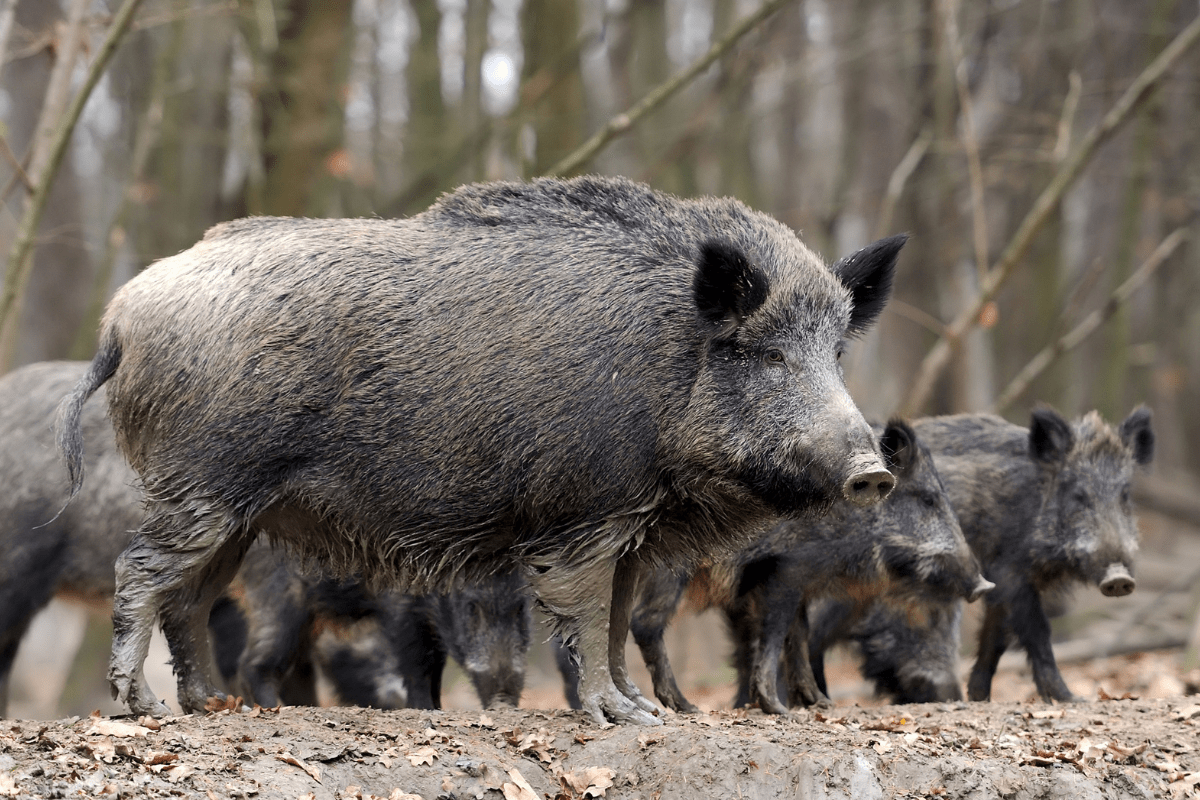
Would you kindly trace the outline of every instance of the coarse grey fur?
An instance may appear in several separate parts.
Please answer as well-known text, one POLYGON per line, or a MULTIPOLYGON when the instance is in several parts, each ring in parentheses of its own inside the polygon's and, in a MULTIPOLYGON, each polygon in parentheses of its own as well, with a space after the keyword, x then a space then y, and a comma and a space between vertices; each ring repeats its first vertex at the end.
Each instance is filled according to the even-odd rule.
POLYGON ((56 595, 71 596, 104 605, 110 604, 115 586, 114 563, 141 521, 140 495, 133 483, 136 478, 118 451, 104 412, 104 393, 85 408, 81 421, 82 435, 88 446, 86 462, 90 477, 74 503, 57 515, 70 488, 55 444, 53 427, 57 402, 78 382, 87 368, 86 362, 47 362, 25 366, 0 377, 0 473, 4 478, 5 491, 0 495, 0 714, 6 709, 8 679, 16 652, 33 616, 56 595))
POLYGON ((828 268, 783 225, 730 199, 677 200, 621 178, 587 178, 465 186, 409 220, 321 220, 254 218, 215 226, 194 248, 154 264, 120 289, 105 312, 94 367, 64 404, 60 440, 76 489, 82 481, 76 411, 95 388, 109 380, 109 406, 119 445, 142 478, 151 511, 119 562, 111 679, 115 692, 135 713, 166 713, 146 687, 141 667, 156 612, 175 656, 184 708, 200 710, 211 693, 203 615, 235 571, 254 533, 262 531, 328 568, 421 592, 440 590, 454 579, 519 566, 582 660, 583 705, 595 720, 659 722, 626 673, 621 648, 639 575, 649 565, 669 565, 738 544, 766 520, 826 507, 842 495, 862 504, 876 503, 892 488, 869 431, 845 389, 837 359, 846 337, 868 327, 884 305, 903 236, 880 241, 828 268))
MULTIPOLYGON (((756 703, 768 713, 786 713, 787 707, 829 703, 812 671, 822 672, 819 658, 810 664, 807 606, 820 597, 834 597, 845 601, 842 625, 849 626, 882 597, 892 604, 925 605, 952 598, 976 599, 991 588, 960 530, 930 454, 905 422, 896 420, 874 427, 889 469, 897 477, 895 489, 884 503, 866 509, 842 502, 823 518, 784 521, 732 558, 700 570, 691 580, 693 603, 699 607, 722 606, 734 644, 734 664, 739 676, 735 707, 756 703), (778 675, 785 675, 781 694, 778 675)), ((695 711, 675 683, 663 645, 663 633, 691 577, 661 570, 644 586, 634 616, 635 639, 650 670, 658 700, 678 711, 695 711)), ((569 665, 559 662, 571 698, 569 665)))
POLYGON ((990 415, 970 414, 922 419, 914 423, 915 430, 930 448, 964 533, 996 588, 988 594, 977 659, 968 682, 968 699, 987 700, 998 660, 1013 637, 1026 650, 1039 696, 1046 700, 1077 700, 1064 683, 1053 656, 1045 599, 1058 597, 1077 582, 1094 583, 1110 596, 1132 592, 1138 533, 1130 496, 1134 467, 1153 460, 1154 440, 1150 410, 1144 406, 1136 409, 1115 429, 1093 411, 1070 423, 1050 408, 1035 409, 1028 429, 990 415))
POLYGON ((960 632, 963 600, 924 598, 915 601, 885 597, 873 602, 862 616, 855 619, 853 603, 825 598, 810 606, 809 615, 813 621, 809 642, 813 673, 820 691, 828 695, 824 669, 823 653, 838 640, 853 642, 859 650, 863 677, 873 682, 878 695, 899 704, 956 701, 963 700, 963 693, 958 674, 958 661, 961 643, 960 632))

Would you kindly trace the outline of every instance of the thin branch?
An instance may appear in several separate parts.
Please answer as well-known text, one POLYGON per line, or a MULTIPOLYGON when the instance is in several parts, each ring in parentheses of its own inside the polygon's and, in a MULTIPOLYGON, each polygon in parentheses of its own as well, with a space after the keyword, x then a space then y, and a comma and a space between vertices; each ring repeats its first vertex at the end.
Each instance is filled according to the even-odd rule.
POLYGON ((29 176, 20 160, 11 149, 6 137, 0 135, 0 148, 5 158, 13 168, 14 172, 14 179, 23 184, 28 191, 32 192, 33 188, 33 181, 29 176))
POLYGON ((981 160, 965 59, 960 40, 957 22, 958 0, 942 0, 945 32, 953 65, 962 121, 962 142, 967 157, 969 185, 972 206, 973 238, 977 274, 981 281, 985 277, 990 261, 988 255, 988 237, 981 160))
POLYGON ((936 335, 942 335, 945 329, 945 325, 942 321, 925 311, 913 305, 895 298, 891 298, 885 308, 886 311, 905 318, 923 327, 936 335))
POLYGON ((0 65, 6 64, 5 60, 7 53, 7 48, 12 29, 15 16, 16 0, 3 0, 0 3, 0 65))
POLYGON ((44 169, 36 176, 37 184, 25 209, 7 259, 2 293, 0 297, 0 331, 4 330, 13 309, 27 281, 32 265, 33 241, 53 182, 67 149, 72 134, 87 101, 116 50, 136 11, 142 0, 125 0, 116 14, 88 72, 83 85, 72 99, 57 127, 48 146, 48 153, 44 169))
POLYGON ((997 293, 1026 254, 1035 236, 1100 146, 1109 139, 1147 98, 1169 69, 1200 37, 1200 16, 1182 31, 1134 81, 1101 121, 1087 133, 1074 153, 1068 157, 1036 201, 1001 254, 996 264, 987 274, 976 297, 947 327, 946 332, 925 357, 900 409, 901 415, 914 416, 927 404, 937 379, 948 364, 953 348, 976 324, 981 310, 997 293))
POLYGON ((881 238, 889 234, 896 205, 909 179, 929 149, 934 137, 931 127, 926 126, 920 133, 896 167, 889 179, 885 196, 880 209, 876 238, 881 238))
POLYGON ((1069 75, 1069 86, 1057 130, 1056 144, 1052 152, 1052 159, 1054 163, 1061 163, 1069 151, 1072 128, 1082 91, 1082 81, 1078 70, 1072 70, 1069 75))
POLYGON ((84 17, 91 0, 73 0, 69 7, 63 35, 59 38, 54 66, 51 71, 36 129, 32 138, 30 161, 28 172, 35 181, 40 180, 49 160, 54 135, 70 100, 71 79, 85 36, 84 17))
POLYGON ((655 88, 627 110, 614 116, 601 129, 578 148, 544 173, 549 176, 565 175, 575 171, 599 152, 609 141, 626 132, 643 117, 660 106, 722 56, 755 27, 791 0, 766 0, 759 9, 736 24, 724 38, 712 45, 706 54, 655 88))
POLYGON ((1034 379, 1062 355, 1077 347, 1115 313, 1129 298, 1157 269, 1187 237, 1186 229, 1180 228, 1169 235, 1134 273, 1115 290, 1102 308, 1094 311, 1074 328, 1036 354, 1001 393, 992 408, 994 412, 1002 411, 1029 388, 1034 379))

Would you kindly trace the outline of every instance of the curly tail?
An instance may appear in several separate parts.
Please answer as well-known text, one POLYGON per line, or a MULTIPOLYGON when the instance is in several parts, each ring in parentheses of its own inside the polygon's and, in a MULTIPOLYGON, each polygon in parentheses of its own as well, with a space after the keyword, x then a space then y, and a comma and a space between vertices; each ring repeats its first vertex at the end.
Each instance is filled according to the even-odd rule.
POLYGON ((69 394, 59 404, 56 436, 58 446, 66 462, 71 484, 71 491, 67 503, 76 496, 81 489, 84 477, 83 440, 81 425, 82 410, 89 397, 114 374, 121 360, 121 347, 110 329, 102 337, 98 351, 84 376, 69 394))

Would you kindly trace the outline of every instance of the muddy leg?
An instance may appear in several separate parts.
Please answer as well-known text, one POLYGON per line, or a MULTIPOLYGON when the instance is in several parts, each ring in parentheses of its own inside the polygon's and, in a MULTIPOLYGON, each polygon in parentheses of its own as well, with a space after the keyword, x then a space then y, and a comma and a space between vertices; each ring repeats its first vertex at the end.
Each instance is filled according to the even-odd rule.
POLYGON ((1007 605, 991 604, 985 599, 986 607, 985 616, 980 633, 977 658, 970 675, 968 685, 968 698, 973 701, 989 701, 991 683, 1001 656, 1007 648, 1007 623, 1008 609, 1007 605))
POLYGON ((613 601, 610 615, 609 638, 609 658, 610 670, 614 683, 620 691, 640 708, 651 713, 657 713, 659 709, 650 701, 645 698, 629 676, 625 655, 626 643, 629 633, 634 604, 641 593, 642 571, 631 557, 627 557, 619 560, 615 569, 613 587, 613 601))
POLYGON ((614 557, 591 559, 577 568, 551 567, 536 567, 529 572, 530 584, 538 600, 558 621, 558 627, 579 665, 580 681, 580 700, 583 709, 600 725, 608 721, 655 725, 661 724, 661 720, 636 704, 616 687, 610 669, 610 645, 609 632, 613 602, 614 574, 616 566, 614 557))
MULTIPOLYGON (((124 702, 133 713, 163 716, 170 713, 168 707, 154 696, 144 677, 143 667, 155 621, 170 599, 171 631, 166 634, 174 656, 181 689, 187 684, 188 694, 180 699, 185 707, 193 702, 195 665, 179 660, 194 650, 196 640, 203 641, 203 653, 207 655, 207 618, 213 601, 224 585, 214 586, 196 623, 183 623, 179 601, 191 594, 197 597, 195 583, 232 535, 233 524, 215 515, 200 520, 176 507, 155 506, 116 563, 116 590, 113 607, 113 643, 108 675, 114 698, 124 702)), ((203 692, 212 686, 205 677, 203 692)))
POLYGON ((217 546, 208 562, 194 569, 185 579, 184 585, 166 595, 160 610, 161 627, 170 649, 178 688, 178 701, 185 712, 204 712, 209 697, 225 700, 225 695, 216 688, 208 673, 211 656, 207 622, 213 605, 235 575, 248 546, 240 537, 230 536, 217 546))

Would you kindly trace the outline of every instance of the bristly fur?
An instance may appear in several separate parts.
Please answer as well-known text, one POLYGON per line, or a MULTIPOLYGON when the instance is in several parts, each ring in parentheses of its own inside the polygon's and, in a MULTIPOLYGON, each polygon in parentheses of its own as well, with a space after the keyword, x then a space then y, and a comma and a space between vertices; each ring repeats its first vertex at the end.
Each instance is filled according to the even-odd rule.
POLYGON ((919 420, 914 427, 932 451, 966 537, 983 564, 984 575, 997 585, 985 598, 987 609, 980 637, 979 654, 967 689, 970 699, 987 700, 996 664, 1013 637, 1027 652, 1038 692, 1045 700, 1073 700, 1057 668, 1051 647, 1047 603, 1063 595, 1064 586, 1080 582, 1102 585, 1112 569, 1124 574, 1131 588, 1138 534, 1128 495, 1135 465, 1147 463, 1153 455, 1153 434, 1149 410, 1140 406, 1116 430, 1093 411, 1071 424, 1048 406, 1035 409, 1027 429, 994 416, 973 414, 919 420))
MULTIPOLYGON (((856 459, 879 462, 869 430, 845 390, 835 356, 848 327, 866 323, 854 303, 874 313, 885 303, 898 244, 855 260, 843 276, 828 269, 785 226, 730 199, 681 200, 623 179, 586 177, 465 186, 408 220, 312 220, 252 218, 215 226, 194 248, 152 265, 120 289, 105 314, 93 376, 77 390, 83 398, 109 373, 109 405, 118 443, 142 479, 151 508, 126 567, 151 598, 169 586, 230 573, 250 537, 263 533, 331 569, 423 591, 444 587, 460 575, 486 575, 515 564, 527 570, 539 596, 566 620, 593 609, 575 584, 580 575, 625 556, 671 565, 740 543, 759 523, 822 506, 842 492, 856 459), (715 339, 709 323, 722 304, 735 329, 715 339), (696 272, 713 268, 702 293, 710 305, 697 308, 696 272)), ((141 630, 153 601, 130 601, 140 616, 119 628, 113 675, 122 694, 139 680, 125 672, 139 659, 122 634, 141 630)), ((69 417, 63 427, 68 458, 73 446, 69 417)), ((120 591, 114 618, 126 615, 120 591)))
POLYGON ((877 319, 890 295, 894 272, 894 266, 900 250, 909 238, 907 234, 898 234, 878 241, 836 262, 831 269, 851 291, 854 310, 848 329, 848 335, 855 336, 865 332, 877 319))

